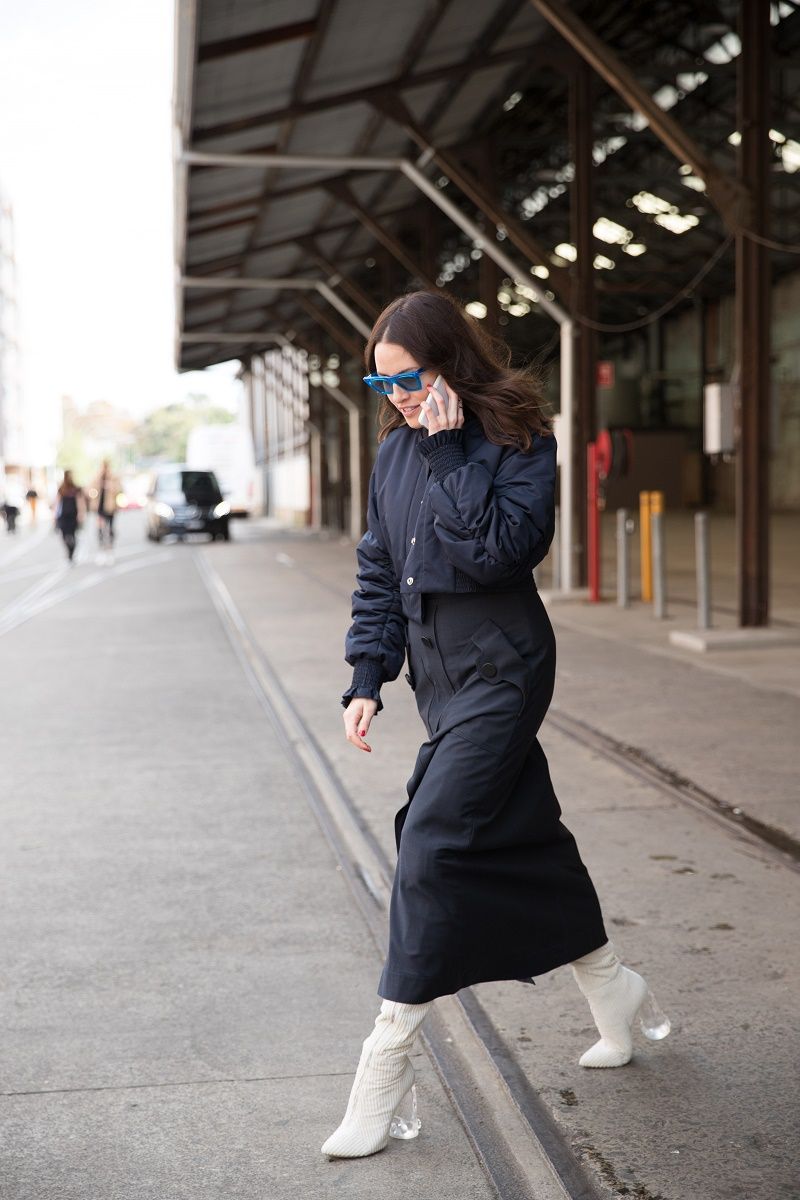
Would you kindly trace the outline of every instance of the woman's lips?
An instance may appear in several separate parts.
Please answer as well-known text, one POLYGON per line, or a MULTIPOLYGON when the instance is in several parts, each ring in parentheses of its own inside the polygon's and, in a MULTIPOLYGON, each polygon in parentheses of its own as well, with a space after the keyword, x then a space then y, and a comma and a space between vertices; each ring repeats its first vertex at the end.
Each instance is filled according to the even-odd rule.
POLYGON ((412 415, 419 408, 419 404, 415 404, 411 406, 398 406, 399 411, 406 417, 412 415))

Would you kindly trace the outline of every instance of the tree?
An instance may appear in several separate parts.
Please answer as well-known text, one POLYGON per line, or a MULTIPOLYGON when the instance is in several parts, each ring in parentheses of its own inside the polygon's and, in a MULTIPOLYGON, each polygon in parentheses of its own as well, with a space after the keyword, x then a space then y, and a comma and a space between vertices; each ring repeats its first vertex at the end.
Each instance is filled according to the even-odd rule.
POLYGON ((157 459, 179 462, 185 459, 189 432, 198 425, 230 424, 234 419, 234 413, 209 402, 207 397, 192 396, 189 403, 174 403, 153 411, 139 424, 134 433, 134 448, 137 460, 150 460, 157 459))
POLYGON ((70 470, 79 486, 85 486, 94 474, 95 463, 85 448, 83 433, 77 429, 73 428, 66 431, 57 449, 56 464, 61 470, 70 470))

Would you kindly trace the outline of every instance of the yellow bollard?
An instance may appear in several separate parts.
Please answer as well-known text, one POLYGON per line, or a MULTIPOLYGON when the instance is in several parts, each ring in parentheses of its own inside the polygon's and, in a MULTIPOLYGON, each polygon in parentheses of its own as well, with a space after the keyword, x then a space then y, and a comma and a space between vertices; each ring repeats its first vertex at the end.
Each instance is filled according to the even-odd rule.
POLYGON ((652 570, 651 505, 653 496, 663 494, 646 491, 639 493, 640 513, 640 563, 641 597, 643 602, 652 602, 652 570))
POLYGON ((666 586, 664 532, 663 524, 664 516, 664 492, 652 491, 650 495, 650 517, 652 550, 651 563, 651 572, 653 588, 653 609, 655 618, 663 619, 666 615, 666 586))

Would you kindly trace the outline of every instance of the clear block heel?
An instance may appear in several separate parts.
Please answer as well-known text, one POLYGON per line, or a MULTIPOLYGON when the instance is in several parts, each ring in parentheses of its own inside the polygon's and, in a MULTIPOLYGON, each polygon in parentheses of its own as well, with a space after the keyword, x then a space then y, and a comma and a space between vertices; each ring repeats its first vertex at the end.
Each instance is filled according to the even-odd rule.
POLYGON ((417 1097, 415 1084, 412 1084, 409 1095, 411 1099, 410 1104, 410 1116, 404 1117, 399 1114, 399 1109, 407 1102, 405 1097, 392 1118, 389 1132, 390 1136, 402 1140, 409 1140, 417 1137, 421 1128, 421 1121, 418 1115, 417 1097))
POLYGON ((638 1013, 641 1028, 643 1033, 649 1040, 656 1041, 666 1038, 671 1029, 670 1020, 658 1005, 651 991, 648 990, 643 1001, 638 1013))

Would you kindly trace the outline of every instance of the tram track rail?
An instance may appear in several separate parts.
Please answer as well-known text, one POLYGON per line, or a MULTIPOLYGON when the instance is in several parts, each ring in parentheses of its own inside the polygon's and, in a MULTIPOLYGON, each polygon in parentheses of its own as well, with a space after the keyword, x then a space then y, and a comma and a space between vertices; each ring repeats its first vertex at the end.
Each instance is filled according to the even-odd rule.
MULTIPOLYGON (((730 803, 699 785, 670 766, 659 762, 644 749, 614 738, 593 726, 572 716, 554 704, 550 706, 546 723, 571 739, 578 742, 621 767, 628 773, 656 787, 675 801, 700 813, 722 825, 730 832, 738 832, 763 848, 767 847, 782 865, 800 871, 800 841, 784 830, 761 820, 741 807, 730 803)), ((287 554, 277 555, 277 561, 333 594, 344 597, 342 590, 287 554)), ((572 625, 572 629, 583 634, 589 633, 585 628, 572 625)))
POLYGON ((617 740, 552 705, 548 714, 548 724, 566 736, 601 755, 675 800, 715 820, 731 831, 736 830, 775 853, 783 865, 793 870, 800 870, 800 841, 785 831, 764 822, 742 809, 723 800, 673 769, 659 762, 641 748, 617 740))
MULTIPOLYGON (((170 550, 151 551, 137 547, 127 547, 117 553, 117 561, 112 565, 104 565, 75 575, 66 564, 47 570, 46 576, 16 596, 0 609, 0 637, 12 632, 27 621, 88 590, 136 570, 152 566, 159 566, 173 558, 170 550)), ((87 565, 85 558, 80 565, 87 565)))

